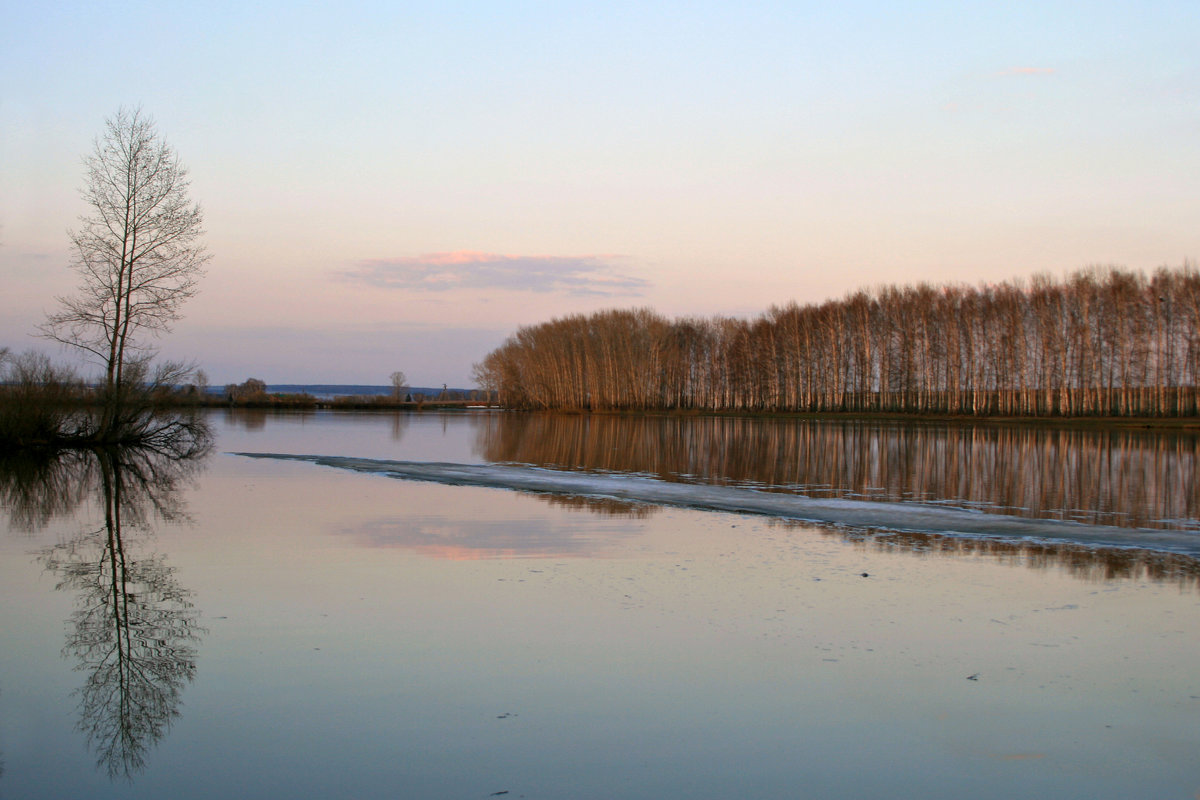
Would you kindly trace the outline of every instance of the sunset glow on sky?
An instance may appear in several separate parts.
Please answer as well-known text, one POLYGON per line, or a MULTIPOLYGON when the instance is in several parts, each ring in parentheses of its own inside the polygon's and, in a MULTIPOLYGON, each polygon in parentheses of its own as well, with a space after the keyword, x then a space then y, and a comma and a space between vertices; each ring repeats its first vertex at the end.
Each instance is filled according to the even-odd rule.
POLYGON ((210 263, 200 291, 161 348, 164 356, 196 361, 216 384, 258 377, 270 383, 387 383, 390 372, 404 369, 413 385, 470 386, 470 367, 521 325, 600 308, 647 306, 667 315, 756 315, 774 304, 818 302, 861 287, 916 281, 986 283, 1103 263, 1148 270, 1200 257, 1200 4, 1193 2, 1101 3, 635 3, 275 3, 7 3, 0 40, 0 346, 59 352, 30 334, 73 284, 67 232, 87 210, 79 198, 84 156, 118 106, 142 106, 191 171, 192 195, 204 207, 210 263))

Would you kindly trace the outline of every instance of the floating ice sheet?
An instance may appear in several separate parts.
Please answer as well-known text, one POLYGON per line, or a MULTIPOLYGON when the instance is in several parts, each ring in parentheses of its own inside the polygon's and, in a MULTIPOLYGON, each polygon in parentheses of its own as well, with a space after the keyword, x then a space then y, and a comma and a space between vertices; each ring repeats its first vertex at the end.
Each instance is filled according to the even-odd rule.
POLYGON ((922 503, 820 498, 737 487, 674 483, 638 475, 595 474, 508 464, 467 464, 381 460, 351 457, 242 452, 237 456, 310 462, 319 465, 410 480, 574 496, 605 498, 692 509, 751 514, 857 528, 874 528, 921 533, 1064 541, 1099 547, 1127 547, 1164 551, 1200 557, 1200 535, 1188 532, 1092 525, 1058 520, 1021 518, 922 503))

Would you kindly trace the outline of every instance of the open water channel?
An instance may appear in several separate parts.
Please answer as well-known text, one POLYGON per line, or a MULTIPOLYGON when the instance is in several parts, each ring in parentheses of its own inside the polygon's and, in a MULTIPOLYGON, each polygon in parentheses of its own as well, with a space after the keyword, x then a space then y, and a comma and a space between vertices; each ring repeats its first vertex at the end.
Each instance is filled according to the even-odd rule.
POLYGON ((326 798, 1130 797, 1195 798, 1200 792, 1200 439, 1193 433, 739 419, 458 414, 275 414, 215 413, 216 449, 197 463, 76 460, 3 475, 0 538, 0 798, 326 798))

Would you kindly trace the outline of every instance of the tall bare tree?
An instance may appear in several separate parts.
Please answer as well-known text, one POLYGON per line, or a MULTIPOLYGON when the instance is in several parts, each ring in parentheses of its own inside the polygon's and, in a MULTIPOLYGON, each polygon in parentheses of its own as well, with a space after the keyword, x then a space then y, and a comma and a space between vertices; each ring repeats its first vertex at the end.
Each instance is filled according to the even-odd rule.
POLYGON ((407 377, 403 371, 396 371, 390 374, 390 380, 393 390, 393 394, 394 400, 398 402, 403 400, 409 387, 407 377))
POLYGON ((190 201, 188 173, 175 152, 157 132, 154 122, 138 109, 121 109, 106 121, 104 132, 85 161, 86 173, 81 195, 90 209, 70 235, 74 251, 71 265, 81 278, 77 295, 59 298, 61 310, 49 316, 42 328, 43 335, 90 354, 104 367, 105 425, 110 425, 127 383, 145 378, 145 365, 153 351, 141 334, 160 335, 179 317, 182 304, 194 295, 208 255, 201 243, 203 214, 199 205, 190 201))

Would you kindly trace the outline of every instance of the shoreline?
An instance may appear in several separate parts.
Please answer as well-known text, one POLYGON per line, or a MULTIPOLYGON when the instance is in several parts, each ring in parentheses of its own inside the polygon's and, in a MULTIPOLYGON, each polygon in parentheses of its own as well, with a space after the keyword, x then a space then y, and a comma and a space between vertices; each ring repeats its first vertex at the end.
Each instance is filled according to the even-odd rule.
POLYGON ((1028 416, 912 414, 896 412, 790 412, 739 410, 655 409, 522 409, 478 401, 438 400, 417 402, 360 400, 346 401, 317 400, 306 402, 281 397, 277 400, 230 403, 226 401, 195 404, 200 407, 219 409, 369 411, 481 410, 540 415, 625 417, 643 417, 787 419, 838 422, 875 422, 1001 426, 1068 427, 1086 429, 1164 429, 1200 433, 1200 417, 1148 417, 1028 416))

